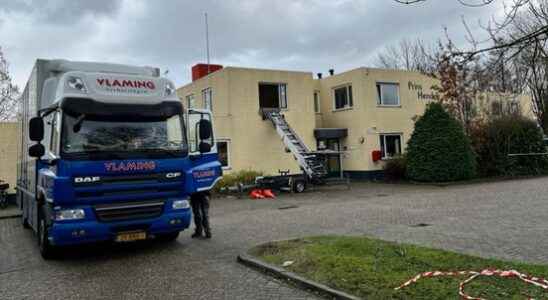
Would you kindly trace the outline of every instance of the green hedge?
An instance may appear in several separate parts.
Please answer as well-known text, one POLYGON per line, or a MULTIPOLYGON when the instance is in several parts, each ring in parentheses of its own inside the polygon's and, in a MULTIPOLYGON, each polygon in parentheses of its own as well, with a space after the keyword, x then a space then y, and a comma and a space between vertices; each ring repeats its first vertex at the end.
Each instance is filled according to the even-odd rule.
POLYGON ((407 161, 405 155, 398 157, 394 158, 387 161, 384 166, 384 178, 386 181, 393 182, 401 181, 406 179, 407 161))
POLYGON ((449 115, 439 103, 430 103, 423 116, 419 118, 415 124, 415 128, 407 147, 407 177, 412 180, 427 182, 443 182, 469 179, 475 176, 476 172, 476 167, 475 156, 470 145, 470 141, 464 132, 463 128, 459 122, 449 115))
POLYGON ((547 173, 548 169, 548 156, 539 154, 546 152, 541 131, 536 122, 519 116, 507 116, 492 120, 476 131, 472 138, 480 141, 475 143, 478 156, 478 165, 481 175, 486 176, 505 176, 528 175, 538 175, 547 173), (526 155, 512 156, 507 154, 528 154, 526 155))
POLYGON ((219 192, 225 188, 236 186, 239 182, 245 185, 251 184, 255 182, 255 178, 264 174, 261 172, 250 170, 240 170, 242 171, 232 172, 223 176, 215 186, 214 189, 215 192, 219 192))

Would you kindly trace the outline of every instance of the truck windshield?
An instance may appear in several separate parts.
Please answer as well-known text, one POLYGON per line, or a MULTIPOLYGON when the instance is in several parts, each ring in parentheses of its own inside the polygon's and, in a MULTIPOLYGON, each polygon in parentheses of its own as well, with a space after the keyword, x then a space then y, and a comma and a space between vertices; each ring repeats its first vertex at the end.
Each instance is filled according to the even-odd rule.
POLYGON ((182 125, 182 118, 179 114, 164 119, 154 118, 123 118, 123 120, 116 120, 116 118, 105 118, 82 115, 76 116, 65 114, 64 118, 62 135, 63 135, 61 148, 64 155, 96 155, 103 156, 107 154, 114 156, 124 155, 133 157, 137 155, 153 156, 184 156, 187 152, 187 146, 182 125))

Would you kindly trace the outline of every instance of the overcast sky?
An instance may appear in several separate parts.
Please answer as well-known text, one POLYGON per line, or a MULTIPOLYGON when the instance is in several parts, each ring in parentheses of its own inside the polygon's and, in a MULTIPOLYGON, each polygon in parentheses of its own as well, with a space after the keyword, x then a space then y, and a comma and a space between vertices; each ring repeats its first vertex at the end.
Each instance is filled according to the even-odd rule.
POLYGON ((74 60, 101 61, 156 66, 169 71, 168 77, 174 80, 178 86, 190 82, 190 68, 193 64, 205 61, 205 44, 204 11, 209 13, 211 53, 211 62, 226 65, 325 72, 332 67, 338 72, 356 67, 374 65, 377 51, 404 38, 420 38, 434 41, 443 35, 443 26, 447 26, 452 37, 463 42, 464 32, 461 20, 461 15, 476 28, 479 20, 485 22, 499 10, 495 6, 472 8, 463 7, 455 0, 433 0, 417 5, 410 6, 398 4, 391 0, 192 0, 155 1, 148 0, 79 0, 0 0, 0 43, 10 63, 10 70, 17 84, 23 87, 36 58, 64 58, 74 60))

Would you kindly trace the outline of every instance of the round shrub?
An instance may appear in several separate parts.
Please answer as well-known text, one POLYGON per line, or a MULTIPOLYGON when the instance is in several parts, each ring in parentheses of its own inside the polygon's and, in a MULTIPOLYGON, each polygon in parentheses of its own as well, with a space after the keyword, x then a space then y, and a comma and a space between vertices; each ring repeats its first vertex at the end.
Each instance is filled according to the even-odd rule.
POLYGON ((395 158, 388 160, 384 166, 384 180, 391 182, 395 182, 405 180, 407 165, 406 156, 400 156, 395 158))
POLYGON ((485 176, 501 176, 534 175, 545 174, 548 170, 548 155, 542 155, 546 150, 543 139, 543 134, 535 121, 519 116, 506 116, 492 120, 483 127, 483 131, 479 133, 483 142, 476 146, 478 157, 478 167, 481 174, 485 176))
POLYGON ((462 125, 446 112, 440 103, 430 103, 423 116, 419 118, 415 124, 415 128, 407 147, 407 177, 412 180, 427 182, 443 182, 469 179, 475 176, 476 169, 475 156, 471 148, 469 139, 465 134, 462 125))

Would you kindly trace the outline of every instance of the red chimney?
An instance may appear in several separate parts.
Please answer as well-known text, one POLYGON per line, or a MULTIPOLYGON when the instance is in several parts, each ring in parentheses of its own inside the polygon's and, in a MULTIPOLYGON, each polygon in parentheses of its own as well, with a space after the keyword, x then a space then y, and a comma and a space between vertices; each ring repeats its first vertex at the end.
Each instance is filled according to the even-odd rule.
POLYGON ((197 64, 192 67, 192 81, 195 81, 199 79, 208 75, 209 74, 219 70, 223 68, 223 66, 221 65, 205 64, 199 63, 201 64, 197 64))

